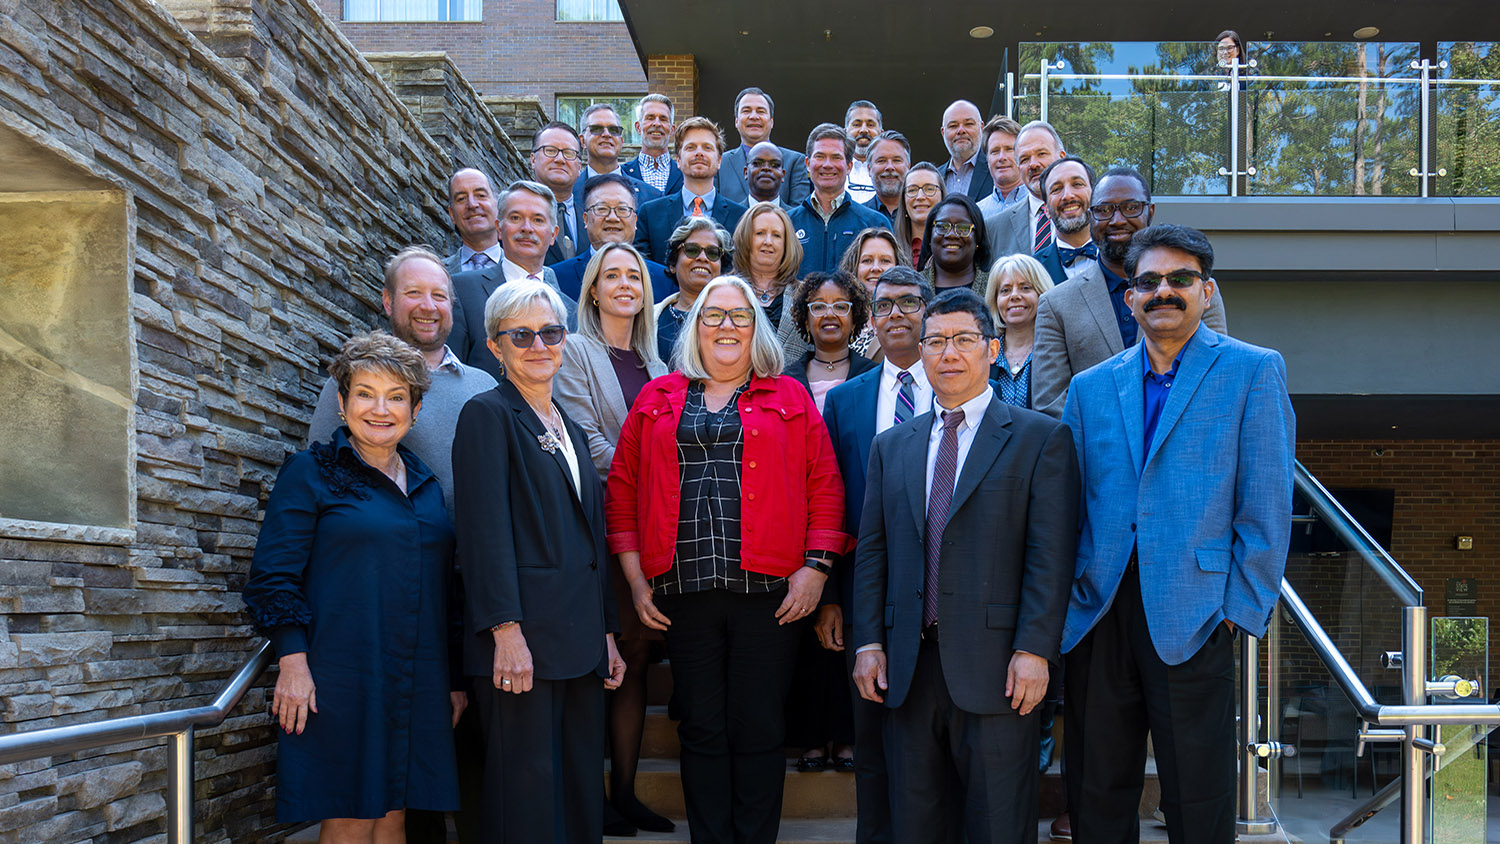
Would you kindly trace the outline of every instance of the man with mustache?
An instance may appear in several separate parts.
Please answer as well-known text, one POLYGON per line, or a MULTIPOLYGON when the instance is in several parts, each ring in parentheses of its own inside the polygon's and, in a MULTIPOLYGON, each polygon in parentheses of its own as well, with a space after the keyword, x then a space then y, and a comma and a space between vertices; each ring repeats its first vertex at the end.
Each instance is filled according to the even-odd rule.
POLYGON ((868 164, 869 151, 874 139, 883 131, 882 115, 877 107, 869 100, 855 100, 846 110, 845 131, 856 144, 848 178, 848 191, 857 202, 867 203, 876 195, 868 164))
POLYGON ((946 195, 965 194, 977 202, 993 189, 987 161, 979 146, 982 120, 978 107, 966 100, 958 100, 949 105, 945 111, 941 128, 944 144, 951 157, 939 167, 939 174, 944 183, 946 195))
MULTIPOLYGON (((1132 168, 1118 167, 1105 172, 1093 190, 1090 211, 1090 234, 1100 253, 1095 260, 1080 259, 1084 267, 1067 284, 1060 284, 1043 294, 1038 305, 1032 368, 1033 408, 1060 419, 1069 383, 1075 375, 1136 344, 1138 337, 1137 323, 1125 300, 1127 278, 1124 263, 1132 235, 1150 225, 1155 210, 1144 178, 1132 168)), ((1210 289, 1210 301, 1202 321, 1217 333, 1227 333, 1223 302, 1216 283, 1210 289)))
POLYGON ((1015 201, 992 216, 984 217, 992 255, 1023 254, 1036 254, 1054 240, 1050 218, 1046 214, 1044 191, 1040 176, 1053 162, 1068 155, 1060 135, 1052 125, 1044 121, 1032 121, 1021 128, 1017 135, 1014 149, 1016 165, 1025 188, 1025 202, 1015 201))
POLYGON ((910 166, 911 150, 909 140, 901 133, 894 130, 886 130, 877 135, 870 145, 867 164, 876 194, 866 202, 865 206, 882 213, 890 222, 902 204, 905 178, 910 166))
POLYGON ((769 202, 781 208, 781 187, 785 180, 784 157, 780 147, 768 141, 763 141, 751 147, 745 167, 745 176, 749 189, 748 201, 752 204, 758 202, 769 202))
POLYGON ((644 181, 663 194, 674 193, 682 187, 682 174, 668 148, 674 132, 674 107, 670 98, 658 93, 651 93, 641 98, 636 109, 635 129, 641 141, 640 153, 633 160, 620 167, 627 175, 644 181))
POLYGON ((1059 284, 1081 273, 1089 261, 1097 257, 1098 251, 1091 237, 1089 209, 1095 175, 1093 170, 1079 158, 1067 156, 1054 161, 1043 173, 1041 178, 1048 216, 1056 236, 1055 241, 1034 254, 1036 258, 1047 269, 1055 284, 1059 284))
POLYGON ((1235 841, 1234 634, 1264 636, 1278 596, 1289 544, 1295 420, 1287 391, 1285 365, 1279 353, 1222 336, 1201 322, 1214 294, 1212 247, 1201 231, 1161 224, 1134 233, 1124 259, 1128 301, 1142 340, 1072 380, 1062 418, 1076 443, 1083 484, 1074 576, 1062 639, 1067 679, 1065 775, 1072 807, 1075 841, 1137 841, 1147 734, 1151 736, 1160 779, 1163 811, 1171 840, 1226 844, 1235 841))
POLYGON ((461 241, 459 248, 442 260, 444 268, 450 275, 461 271, 481 269, 500 262, 502 256, 498 241, 496 196, 489 176, 477 169, 463 168, 454 173, 450 180, 448 195, 448 209, 450 218, 461 241))

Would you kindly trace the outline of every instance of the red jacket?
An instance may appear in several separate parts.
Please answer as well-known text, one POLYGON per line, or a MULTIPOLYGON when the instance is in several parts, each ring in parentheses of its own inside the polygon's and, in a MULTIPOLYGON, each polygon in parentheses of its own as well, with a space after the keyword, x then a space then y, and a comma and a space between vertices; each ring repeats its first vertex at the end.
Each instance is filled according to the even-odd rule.
MULTIPOLYGON (((828 432, 806 388, 789 377, 753 378, 738 403, 744 431, 741 490, 741 567, 746 570, 784 578, 803 565, 807 550, 823 550, 843 554, 849 542, 844 526, 844 491, 828 432)), ((687 376, 675 372, 647 383, 625 421, 608 477, 606 503, 607 541, 611 553, 639 551, 643 573, 649 578, 669 571, 675 557, 681 493, 676 434, 690 384, 687 376)))

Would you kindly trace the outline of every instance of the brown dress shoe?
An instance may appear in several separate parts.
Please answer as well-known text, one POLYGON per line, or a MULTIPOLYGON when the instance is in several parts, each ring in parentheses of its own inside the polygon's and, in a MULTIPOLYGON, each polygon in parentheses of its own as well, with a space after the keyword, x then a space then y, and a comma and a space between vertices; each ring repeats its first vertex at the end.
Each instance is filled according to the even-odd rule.
POLYGON ((1065 811, 1056 818, 1050 825, 1050 838, 1054 841, 1071 841, 1073 837, 1071 830, 1071 826, 1069 814, 1065 811))

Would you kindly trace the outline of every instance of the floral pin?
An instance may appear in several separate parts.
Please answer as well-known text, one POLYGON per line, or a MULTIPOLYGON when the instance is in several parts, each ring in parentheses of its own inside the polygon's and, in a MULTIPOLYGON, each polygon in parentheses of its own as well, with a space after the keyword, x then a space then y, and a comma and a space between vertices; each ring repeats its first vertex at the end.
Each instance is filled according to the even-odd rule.
POLYGON ((560 442, 550 430, 546 433, 536 437, 543 451, 549 454, 555 453, 561 446, 560 442))

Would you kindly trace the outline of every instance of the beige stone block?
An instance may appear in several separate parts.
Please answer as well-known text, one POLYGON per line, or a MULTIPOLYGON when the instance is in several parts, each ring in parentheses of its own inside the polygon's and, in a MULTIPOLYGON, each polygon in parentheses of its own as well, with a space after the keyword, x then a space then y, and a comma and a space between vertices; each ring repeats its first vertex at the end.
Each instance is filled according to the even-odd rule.
POLYGON ((99 632, 12 634, 11 639, 18 651, 19 664, 23 667, 47 666, 97 660, 107 657, 112 643, 111 634, 99 632))

